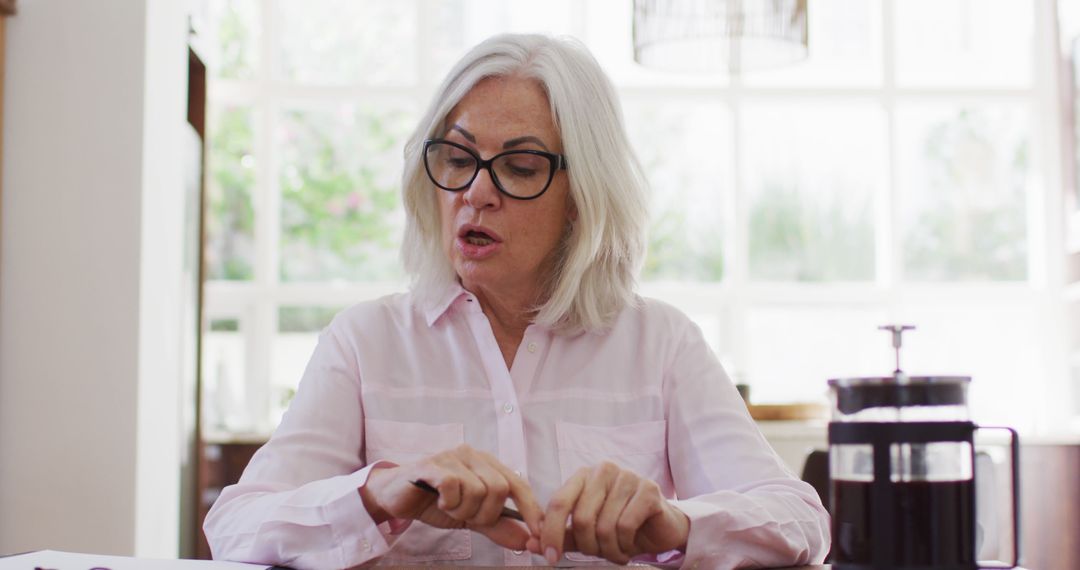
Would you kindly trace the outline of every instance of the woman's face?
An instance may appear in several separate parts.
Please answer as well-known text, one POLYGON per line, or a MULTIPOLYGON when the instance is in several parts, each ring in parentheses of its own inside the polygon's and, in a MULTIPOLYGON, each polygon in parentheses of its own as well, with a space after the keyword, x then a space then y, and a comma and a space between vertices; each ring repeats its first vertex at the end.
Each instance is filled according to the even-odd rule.
MULTIPOLYGON (((456 192, 438 190, 444 249, 464 287, 475 293, 524 296, 532 303, 540 293, 543 279, 551 269, 554 254, 566 229, 570 213, 567 171, 557 171, 545 193, 533 200, 518 200, 501 193, 494 184, 488 171, 482 169, 467 189, 456 192)), ((553 122, 547 97, 538 84, 531 80, 519 78, 489 78, 478 83, 446 117, 444 138, 471 149, 484 160, 507 150, 538 150, 559 154, 563 152, 560 137, 553 122)))

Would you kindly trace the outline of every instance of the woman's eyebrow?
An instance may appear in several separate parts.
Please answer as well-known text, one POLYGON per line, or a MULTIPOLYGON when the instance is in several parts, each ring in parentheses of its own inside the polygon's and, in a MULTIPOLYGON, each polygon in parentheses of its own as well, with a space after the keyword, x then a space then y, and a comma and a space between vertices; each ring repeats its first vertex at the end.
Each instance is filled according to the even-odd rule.
MULTIPOLYGON (((518 137, 505 141, 502 145, 504 149, 512 148, 530 142, 538 145, 545 150, 550 150, 544 142, 540 138, 530 135, 518 137)), ((465 129, 455 123, 449 129, 449 131, 457 131, 471 143, 476 144, 476 139, 474 135, 465 129)))
POLYGON ((453 124, 449 130, 455 130, 462 134, 470 143, 476 144, 476 140, 475 136, 463 128, 456 124, 453 124))
POLYGON ((528 142, 534 143, 540 146, 545 150, 549 150, 547 146, 537 137, 533 136, 525 136, 507 140, 509 141, 504 142, 503 147, 505 149, 511 148, 528 142))

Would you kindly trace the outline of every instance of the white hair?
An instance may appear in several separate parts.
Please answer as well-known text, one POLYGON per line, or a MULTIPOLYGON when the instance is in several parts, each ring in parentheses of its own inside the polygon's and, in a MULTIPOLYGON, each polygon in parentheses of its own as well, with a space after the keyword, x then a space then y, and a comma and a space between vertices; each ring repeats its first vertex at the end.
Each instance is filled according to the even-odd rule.
POLYGON ((645 179, 625 133, 621 110, 613 86, 585 46, 573 38, 507 34, 489 38, 472 49, 450 71, 405 147, 403 198, 407 220, 401 255, 415 294, 429 300, 458 279, 443 248, 437 190, 425 173, 422 154, 424 140, 441 135, 447 115, 475 85, 485 78, 514 76, 536 80, 546 93, 568 163, 570 198, 577 215, 570 224, 557 256, 554 272, 533 322, 566 333, 606 329, 623 308, 636 304, 635 278, 644 254, 647 217, 645 179))

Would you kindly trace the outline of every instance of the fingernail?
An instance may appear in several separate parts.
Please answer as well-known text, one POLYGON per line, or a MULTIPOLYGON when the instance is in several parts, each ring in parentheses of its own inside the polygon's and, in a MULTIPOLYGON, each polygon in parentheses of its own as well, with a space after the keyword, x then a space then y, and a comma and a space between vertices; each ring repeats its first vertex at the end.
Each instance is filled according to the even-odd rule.
POLYGON ((545 551, 545 558, 547 559, 548 563, 553 565, 558 562, 558 556, 556 550, 552 547, 549 546, 545 551))

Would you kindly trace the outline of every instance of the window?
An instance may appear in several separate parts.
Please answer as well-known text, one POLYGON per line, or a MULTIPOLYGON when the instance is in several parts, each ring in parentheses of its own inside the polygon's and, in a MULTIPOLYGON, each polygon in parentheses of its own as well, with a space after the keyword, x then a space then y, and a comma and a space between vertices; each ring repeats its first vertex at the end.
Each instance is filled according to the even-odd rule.
MULTIPOLYGON (((1069 361, 1050 338, 1060 333, 1046 247, 1050 168, 1049 110, 1038 104, 1054 83, 1034 71, 1048 17, 1034 0, 810 0, 810 59, 796 66, 735 77, 682 75, 641 69, 631 61, 631 1, 596 0, 513 3, 475 0, 319 1, 217 0, 205 5, 211 84, 204 396, 208 430, 269 432, 293 393, 320 330, 340 307, 404 289, 396 251, 404 221, 399 196, 402 144, 452 62, 493 32, 528 31, 573 35, 584 40, 619 87, 629 133, 653 186, 649 250, 641 290, 679 306, 696 320, 735 380, 751 384, 754 401, 823 400, 828 377, 887 374, 893 368, 888 339, 874 327, 891 321, 917 324, 905 348, 905 368, 912 372, 973 375, 972 404, 976 418, 1032 428, 1053 420, 1051 390, 1064 385, 1069 361)), ((1080 412, 1058 408, 1058 416, 1080 412)))

